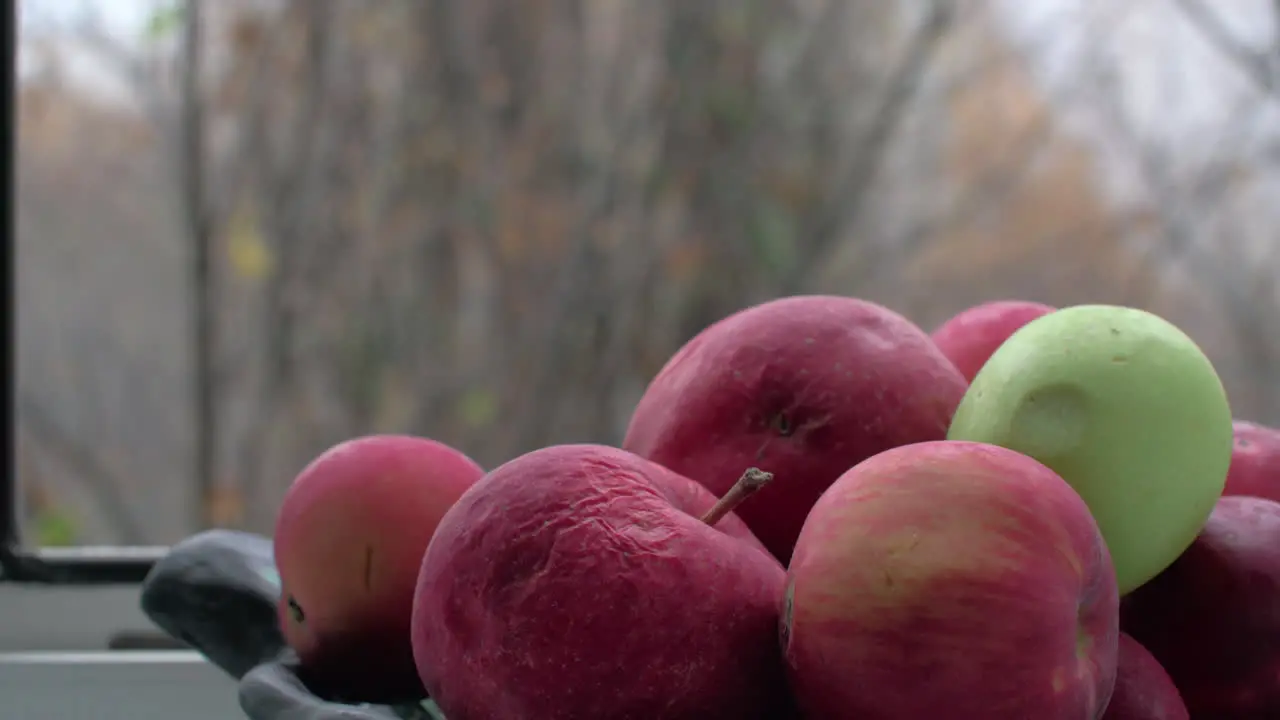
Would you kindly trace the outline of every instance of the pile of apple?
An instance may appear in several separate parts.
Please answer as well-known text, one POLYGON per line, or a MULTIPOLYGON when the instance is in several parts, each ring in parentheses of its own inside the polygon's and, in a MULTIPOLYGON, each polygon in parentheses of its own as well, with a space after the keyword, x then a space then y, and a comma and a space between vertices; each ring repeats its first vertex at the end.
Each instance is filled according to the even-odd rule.
POLYGON ((1280 432, 1233 420, 1221 382, 1202 350, 1177 327, 1141 309, 1096 305, 1056 309, 1025 302, 990 303, 965 311, 930 336, 904 317, 874 303, 841 296, 783 298, 743 310, 705 329, 668 361, 639 402, 621 448, 582 444, 540 448, 486 472, 457 450, 421 437, 369 436, 338 444, 311 463, 292 484, 280 512, 274 544, 284 591, 279 620, 307 675, 362 701, 431 696, 450 720, 794 719, 837 720, 1224 720, 1280 717, 1280 432))

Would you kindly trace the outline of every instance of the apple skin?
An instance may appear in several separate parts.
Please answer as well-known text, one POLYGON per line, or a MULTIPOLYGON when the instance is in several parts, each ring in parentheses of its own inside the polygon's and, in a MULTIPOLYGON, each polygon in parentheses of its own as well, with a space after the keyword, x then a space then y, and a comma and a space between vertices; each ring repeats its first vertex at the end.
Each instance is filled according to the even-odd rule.
POLYGON ((936 329, 931 336, 945 356, 953 362, 967 381, 971 381, 997 348, 1016 331, 1032 320, 1055 311, 1054 307, 1030 301, 1003 300, 985 303, 967 309, 954 316, 936 329))
POLYGON ((414 608, 413 645, 423 683, 449 720, 627 718, 731 720, 786 717, 790 704, 777 638, 778 606, 786 572, 731 512, 713 528, 698 519, 717 499, 695 482, 623 450, 595 445, 560 445, 533 451, 492 470, 448 511, 423 559, 414 608))
POLYGON ((1126 633, 1120 632, 1118 644, 1118 660, 1115 688, 1102 720, 1190 720, 1190 715, 1175 685, 1159 662, 1139 643, 1126 633))
POLYGON ((1202 532, 1182 556, 1160 575, 1124 599, 1121 616, 1122 628, 1148 649, 1169 674, 1193 717, 1217 720, 1257 720, 1280 717, 1280 551, 1280 503, 1262 498, 1234 496, 1220 499, 1202 532))
POLYGON ((796 546, 783 603, 782 643, 792 689, 804 717, 870 720, 1077 720, 1100 717, 1112 691, 1116 672, 1118 595, 1106 546, 1083 501, 1060 477, 1033 459, 999 447, 975 443, 938 441, 891 449, 859 464, 836 481, 814 506, 796 546))
POLYGON ((1212 365, 1197 345, 1178 328, 1155 315, 1133 308, 1092 305, 1065 308, 1032 321, 1013 334, 992 356, 974 380, 955 415, 947 438, 992 443, 1027 454, 1053 469, 1085 499, 1108 543, 1122 595, 1143 584, 1170 564, 1193 541, 1222 492, 1231 456, 1232 418, 1225 391, 1212 365))
POLYGON ((1234 443, 1230 467, 1223 492, 1227 496, 1254 496, 1280 501, 1280 430, 1247 421, 1235 421, 1234 426, 1234 443))
POLYGON ((345 698, 373 703, 422 698, 424 693, 415 668, 409 636, 413 597, 421 558, 440 519, 450 507, 485 471, 461 452, 434 440, 402 435, 374 435, 348 440, 327 450, 302 470, 286 492, 275 526, 274 550, 282 585, 279 615, 284 636, 299 656, 305 679, 345 698))
POLYGON ((831 296, 795 296, 767 302, 738 312, 708 327, 679 350, 651 382, 633 415, 622 447, 704 484, 715 496, 723 495, 749 465, 773 473, 775 480, 736 509, 759 540, 785 564, 805 518, 820 494, 845 470, 882 450, 915 442, 943 439, 967 383, 926 334, 903 316, 879 305, 854 298, 831 296))

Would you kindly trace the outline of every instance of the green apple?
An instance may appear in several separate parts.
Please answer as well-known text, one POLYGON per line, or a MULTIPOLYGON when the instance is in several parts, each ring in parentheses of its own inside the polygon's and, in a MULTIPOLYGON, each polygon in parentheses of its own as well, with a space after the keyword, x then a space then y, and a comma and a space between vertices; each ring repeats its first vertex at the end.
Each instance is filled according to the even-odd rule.
POLYGON ((952 420, 947 439, 985 442, 1021 452, 1052 468, 1080 494, 1095 517, 1111 552, 1121 594, 1132 591, 1165 569, 1193 542, 1222 493, 1232 453, 1232 417, 1225 391, 1211 362, 1184 332, 1160 317, 1138 309, 1101 305, 1067 307, 1034 320, 1010 336, 977 374, 952 420))

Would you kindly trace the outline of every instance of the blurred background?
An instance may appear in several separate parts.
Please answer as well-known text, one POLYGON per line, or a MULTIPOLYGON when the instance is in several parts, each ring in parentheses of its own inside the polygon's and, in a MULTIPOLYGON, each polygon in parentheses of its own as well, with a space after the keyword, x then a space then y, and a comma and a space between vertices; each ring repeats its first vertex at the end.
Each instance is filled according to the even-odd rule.
POLYGON ((1217 363, 1238 417, 1280 424, 1280 4, 1267 0, 641 0, 97 0, 27 0, 21 3, 18 166, 18 461, 30 543, 160 544, 213 524, 269 532, 283 488, 310 458, 342 438, 373 432, 416 432, 456 445, 488 467, 550 442, 619 442, 634 403, 667 357, 701 328, 734 310, 778 295, 817 292, 857 295, 888 305, 930 330, 954 312, 987 299, 1022 298, 1060 305, 1102 301, 1151 309, 1185 328, 1217 363))

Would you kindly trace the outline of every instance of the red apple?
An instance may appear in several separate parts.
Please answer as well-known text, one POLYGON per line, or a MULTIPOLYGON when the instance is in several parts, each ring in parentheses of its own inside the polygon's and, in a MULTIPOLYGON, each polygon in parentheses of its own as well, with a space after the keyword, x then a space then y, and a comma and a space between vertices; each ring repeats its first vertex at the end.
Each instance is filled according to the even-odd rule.
POLYGON ((803 521, 816 499, 840 474, 867 457, 896 446, 944 438, 954 412, 967 388, 963 378, 923 331, 899 314, 874 303, 847 297, 801 296, 776 300, 738 312, 705 329, 674 355, 651 383, 632 416, 623 447, 699 482, 718 496, 728 490, 747 465, 773 473, 778 479, 736 511, 770 551, 786 564, 803 521))
POLYGON ((1031 321, 1054 311, 1053 307, 1035 302, 1007 300, 984 303, 962 311, 938 327, 932 334, 932 338, 944 354, 955 364, 967 381, 971 381, 990 357, 1012 334, 1031 321))
POLYGON ((1245 421, 1237 421, 1233 424, 1234 442, 1230 466, 1223 495, 1230 496, 1255 496, 1280 501, 1280 430, 1245 421))
POLYGON ((1115 688, 1102 720, 1190 720, 1189 713, 1177 689, 1161 665, 1141 644, 1125 633, 1121 633, 1118 642, 1118 660, 1115 688))
POLYGON ((282 585, 280 617, 284 637, 298 654, 307 678, 343 696, 366 702, 421 698, 423 691, 414 666, 409 633, 413 596, 421 558, 440 519, 465 490, 483 475, 483 470, 464 454, 441 443, 417 437, 386 435, 357 438, 332 447, 309 464, 295 479, 283 499, 275 529, 274 550, 282 585))
POLYGON ((740 500, 748 484, 769 475, 750 471, 723 504, 695 482, 622 450, 592 445, 564 445, 535 450, 493 470, 458 501, 441 523, 423 559, 414 608, 413 647, 424 686, 450 720, 636 718, 749 720, 782 717, 790 705, 777 640, 778 607, 785 571, 727 508, 740 500))
POLYGON ((1168 672, 1193 717, 1220 720, 1280 718, 1280 503, 1262 498, 1235 496, 1220 499, 1198 538, 1168 569, 1126 597, 1122 610, 1122 628, 1143 644, 1168 672))
POLYGON ((1029 457, 996 446, 958 441, 940 441, 895 448, 862 462, 839 478, 816 504, 804 526, 789 569, 782 624, 784 654, 797 703, 806 717, 869 720, 1077 720, 1100 717, 1112 692, 1116 672, 1118 596, 1114 570, 1103 539, 1083 500, 1056 473, 1029 457))

